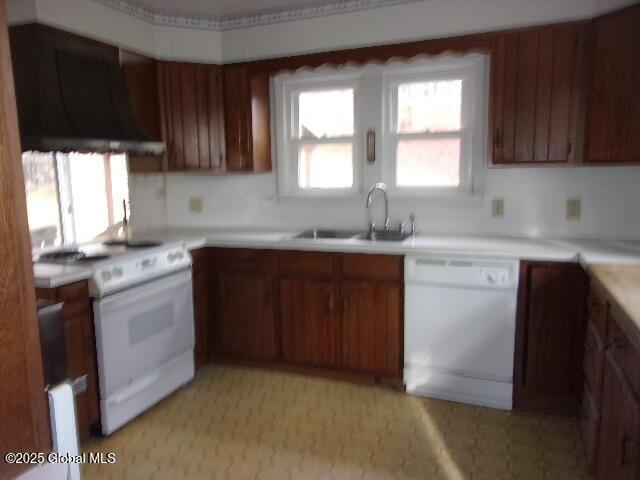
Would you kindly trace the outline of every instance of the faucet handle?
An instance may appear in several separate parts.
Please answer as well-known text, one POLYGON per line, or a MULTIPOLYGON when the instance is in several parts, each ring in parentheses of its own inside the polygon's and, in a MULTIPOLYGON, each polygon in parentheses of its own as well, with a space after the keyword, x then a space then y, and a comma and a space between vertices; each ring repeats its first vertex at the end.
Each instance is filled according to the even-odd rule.
POLYGON ((405 223, 402 219, 399 223, 398 228, 398 230, 400 234, 404 234, 405 228, 405 223))
POLYGON ((416 217, 414 213, 411 213, 410 215, 411 229, 411 236, 415 236, 417 232, 416 231, 416 217))
POLYGON ((369 233, 373 233, 375 230, 375 223, 372 219, 369 224, 369 233))

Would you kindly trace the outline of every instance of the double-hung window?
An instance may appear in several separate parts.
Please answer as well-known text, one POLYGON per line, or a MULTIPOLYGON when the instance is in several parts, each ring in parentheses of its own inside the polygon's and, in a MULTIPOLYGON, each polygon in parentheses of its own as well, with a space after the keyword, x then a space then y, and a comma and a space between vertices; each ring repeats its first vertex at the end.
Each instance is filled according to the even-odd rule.
POLYGON ((281 132, 277 142, 278 150, 287 161, 280 170, 281 184, 286 192, 293 195, 342 195, 356 192, 359 187, 358 155, 356 109, 359 83, 356 77, 338 79, 332 78, 313 79, 313 81, 294 81, 285 85, 283 95, 286 100, 285 108, 279 110, 282 120, 276 124, 281 132))
POLYGON ((370 184, 381 181, 387 184, 392 195, 409 196, 469 195, 477 193, 485 154, 486 93, 485 89, 486 57, 475 53, 463 57, 430 59, 351 68, 336 71, 331 74, 308 72, 278 76, 274 82, 276 94, 276 140, 279 194, 284 196, 359 194, 370 184))

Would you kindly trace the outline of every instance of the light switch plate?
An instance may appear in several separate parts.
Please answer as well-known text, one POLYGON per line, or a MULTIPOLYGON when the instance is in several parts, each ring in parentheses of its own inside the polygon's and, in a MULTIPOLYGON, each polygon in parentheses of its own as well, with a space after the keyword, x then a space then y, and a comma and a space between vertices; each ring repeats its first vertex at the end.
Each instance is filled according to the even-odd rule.
POLYGON ((504 199, 500 198, 497 198, 492 200, 492 218, 503 218, 504 216, 504 199))
POLYGON ((581 198, 568 198, 566 205, 566 216, 567 220, 579 220, 581 216, 581 198))
POLYGON ((190 197, 189 200, 189 212, 192 213, 202 213, 203 209, 203 201, 202 197, 190 197))

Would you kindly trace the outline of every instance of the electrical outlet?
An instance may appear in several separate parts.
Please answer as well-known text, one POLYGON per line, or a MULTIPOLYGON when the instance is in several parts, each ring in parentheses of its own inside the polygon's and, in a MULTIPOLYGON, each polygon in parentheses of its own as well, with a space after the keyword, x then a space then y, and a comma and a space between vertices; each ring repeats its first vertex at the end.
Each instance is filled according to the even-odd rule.
POLYGON ((203 201, 202 197, 190 197, 189 200, 189 212, 192 213, 202 213, 203 209, 203 201))
POLYGON ((492 200, 492 217, 495 218, 503 218, 504 216, 504 199, 500 198, 497 198, 492 200))
POLYGON ((581 216, 581 198, 568 198, 566 205, 566 216, 567 220, 579 220, 581 216))

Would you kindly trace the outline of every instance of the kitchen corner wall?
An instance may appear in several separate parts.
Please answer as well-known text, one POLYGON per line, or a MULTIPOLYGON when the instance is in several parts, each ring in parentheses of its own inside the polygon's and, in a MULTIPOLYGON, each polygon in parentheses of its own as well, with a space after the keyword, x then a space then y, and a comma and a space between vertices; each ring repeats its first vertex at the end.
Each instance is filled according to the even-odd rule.
MULTIPOLYGON (((413 199, 391 198, 390 212, 393 219, 407 219, 410 213, 416 213, 419 230, 426 234, 463 234, 486 235, 563 237, 640 240, 640 167, 591 167, 553 168, 517 168, 487 169, 484 192, 481 198, 453 199, 413 199), (578 220, 566 220, 566 199, 578 197, 582 203, 582 217, 578 220), (504 218, 492 219, 491 203, 494 198, 502 198, 505 202, 504 218)), ((277 199, 275 174, 216 176, 168 174, 131 175, 132 223, 137 228, 164 226, 175 227, 208 227, 235 226, 258 227, 365 227, 367 219, 363 197, 337 200, 277 199), (193 197, 203 198, 203 213, 189 213, 189 199, 193 197)), ((382 209, 378 203, 375 207, 378 217, 382 209)))

